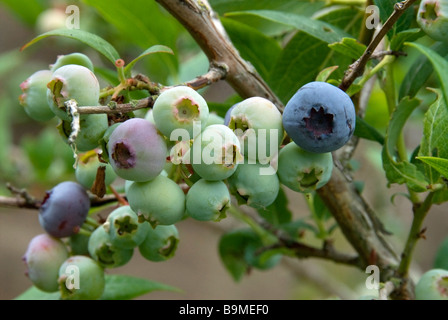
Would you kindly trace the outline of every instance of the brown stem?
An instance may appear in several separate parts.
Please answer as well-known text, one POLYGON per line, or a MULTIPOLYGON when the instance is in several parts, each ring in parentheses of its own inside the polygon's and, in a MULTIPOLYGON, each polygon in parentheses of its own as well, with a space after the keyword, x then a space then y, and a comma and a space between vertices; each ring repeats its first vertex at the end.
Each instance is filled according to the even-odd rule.
MULTIPOLYGON (((41 201, 34 199, 30 201, 22 197, 14 197, 0 196, 0 207, 20 208, 24 208, 38 210, 41 206, 41 201)), ((91 202, 91 207, 97 207, 105 205, 110 203, 117 202, 117 198, 113 195, 106 195, 101 199, 93 196, 90 198, 91 202)))
POLYGON ((343 79, 339 87, 342 90, 346 91, 359 75, 360 77, 364 71, 365 67, 367 63, 374 51, 381 41, 391 29, 400 17, 416 0, 406 0, 395 4, 394 11, 384 24, 378 33, 369 44, 362 56, 354 63, 350 66, 343 79))
MULTIPOLYGON (((108 114, 126 113, 140 109, 151 108, 160 93, 175 86, 157 87, 159 86, 150 86, 152 91, 150 97, 123 104, 119 104, 111 102, 108 106, 84 106, 77 109, 79 114, 99 114, 103 113, 108 114)), ((214 63, 207 73, 184 83, 182 85, 190 87, 197 90, 223 79, 226 77, 228 69, 226 65, 221 65, 214 63)))
POLYGON ((215 65, 226 66, 228 72, 226 78, 228 82, 241 97, 261 96, 270 100, 281 110, 283 110, 283 104, 252 66, 242 59, 238 52, 229 40, 222 25, 206 0, 197 1, 193 0, 156 0, 187 29, 207 56, 212 66, 215 65))

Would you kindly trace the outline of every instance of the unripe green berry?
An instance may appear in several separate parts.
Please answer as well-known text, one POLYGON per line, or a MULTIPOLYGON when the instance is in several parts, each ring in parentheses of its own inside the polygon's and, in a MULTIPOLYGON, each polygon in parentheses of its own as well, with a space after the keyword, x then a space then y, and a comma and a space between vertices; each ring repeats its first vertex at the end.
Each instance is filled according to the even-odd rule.
POLYGON ((166 226, 160 225, 155 228, 150 228, 148 232, 146 237, 141 245, 139 246, 139 250, 143 257, 150 261, 158 262, 167 260, 173 257, 177 249, 179 241, 179 236, 177 228, 173 225, 168 225, 166 226))
POLYGON ((214 181, 223 180, 231 176, 235 171, 239 163, 243 160, 240 143, 234 132, 224 125, 210 125, 204 129, 202 133, 194 139, 190 152, 189 158, 195 172, 204 179, 214 181))
POLYGON ((83 66, 87 68, 91 71, 93 72, 94 71, 94 67, 92 62, 89 57, 84 54, 80 53, 70 53, 72 54, 63 55, 59 55, 57 58, 56 62, 52 65, 50 65, 51 69, 51 71, 55 71, 61 67, 66 65, 70 65, 70 64, 83 66))
POLYGON ((230 194, 228 189, 224 182, 220 181, 209 181, 202 179, 195 183, 189 190, 186 197, 186 207, 188 215, 197 220, 204 221, 218 221, 226 217, 226 211, 230 206, 230 194))
POLYGON ((435 40, 446 42, 448 42, 448 0, 422 0, 420 4, 419 9, 417 15, 417 21, 419 25, 422 29, 427 35, 435 40))
POLYGON ((99 263, 99 265, 105 268, 113 268, 123 266, 131 260, 133 253, 133 249, 123 249, 116 246, 112 244, 111 238, 109 232, 106 231, 103 225, 95 230, 90 237, 88 245, 88 249, 91 257, 99 263))
POLYGON ((51 80, 47 85, 47 101, 52 111, 62 120, 69 121, 70 117, 66 110, 65 102, 71 99, 76 100, 78 107, 87 106, 94 106, 98 105, 100 88, 98 80, 92 71, 85 67, 72 64, 60 67, 54 72, 51 80))
POLYGON ((309 152, 297 146, 294 142, 291 142, 280 150, 278 161, 278 174, 280 182, 292 190, 304 193, 311 192, 320 188, 326 184, 330 180, 333 167, 333 159, 331 153, 315 153, 309 152))
POLYGON ((423 274, 416 285, 415 289, 416 299, 419 300, 448 300, 448 270, 440 269, 432 269, 423 274))
MULTIPOLYGON (((75 144, 78 150, 82 152, 89 151, 99 147, 101 141, 108 126, 108 120, 106 114, 89 114, 85 115, 80 115, 80 130, 75 140, 75 144)), ((63 139, 67 142, 70 135, 72 131, 71 122, 69 121, 62 121, 58 128, 61 135, 63 139)))
POLYGON ((104 291, 105 283, 104 271, 94 260, 89 257, 77 255, 79 256, 73 256, 69 258, 60 266, 59 273, 59 286, 62 300, 96 300, 100 298, 104 291))
POLYGON ((145 219, 154 227, 157 225, 170 225, 179 221, 183 218, 185 211, 185 194, 178 184, 177 184, 172 180, 162 175, 160 175, 153 180, 146 182, 136 182, 132 183, 128 190, 127 197, 132 210, 145 219))
POLYGON ((157 127, 165 136, 169 138, 174 129, 183 129, 188 131, 191 140, 193 137, 193 122, 198 121, 202 123, 205 126, 209 116, 209 111, 207 103, 201 95, 191 88, 186 86, 177 86, 162 92, 155 102, 153 108, 152 114, 157 127))
POLYGON ((148 231, 151 227, 147 221, 140 222, 136 213, 128 206, 122 206, 111 212, 103 226, 105 230, 109 233, 112 245, 125 249, 133 249, 142 243, 145 238, 148 231))
POLYGON ((75 174, 77 181, 87 189, 90 189, 93 185, 99 168, 104 166, 105 170, 105 185, 107 186, 111 184, 117 177, 110 164, 100 162, 98 158, 98 154, 94 151, 81 158, 75 170, 75 174))
POLYGON ((47 101, 47 83, 51 81, 52 77, 52 72, 48 70, 42 70, 36 72, 32 75, 20 85, 23 93, 19 98, 20 104, 24 107, 25 111, 33 120, 40 121, 47 121, 53 118, 54 114, 50 108, 47 101))
POLYGON ((268 165, 257 164, 248 164, 240 164, 234 174, 228 179, 230 191, 235 195, 240 204, 247 204, 247 205, 258 209, 267 207, 273 203, 277 197, 280 187, 278 178, 273 168, 268 165))

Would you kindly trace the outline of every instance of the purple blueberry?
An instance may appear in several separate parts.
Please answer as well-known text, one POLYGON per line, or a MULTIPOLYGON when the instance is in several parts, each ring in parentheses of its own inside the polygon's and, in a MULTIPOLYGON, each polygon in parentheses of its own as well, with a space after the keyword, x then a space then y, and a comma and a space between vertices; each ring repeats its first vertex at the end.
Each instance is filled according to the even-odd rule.
POLYGON ((324 153, 336 150, 346 144, 352 135, 355 129, 356 114, 354 106, 350 98, 345 92, 330 84, 323 82, 312 82, 302 86, 289 101, 286 106, 283 115, 283 125, 287 133, 296 144, 307 151, 317 153, 324 153))
POLYGON ((165 141, 159 134, 155 126, 147 120, 138 118, 134 118, 126 121, 118 126, 111 134, 107 145, 110 163, 116 174, 125 180, 129 180, 143 182, 151 180, 158 176, 163 169, 166 162, 167 152, 167 147, 165 141))
POLYGON ((84 222, 90 208, 90 200, 88 195, 84 188, 79 184, 71 181, 66 181, 57 185, 52 189, 46 192, 39 214, 39 222, 46 232, 57 238, 69 237, 77 232, 84 222))

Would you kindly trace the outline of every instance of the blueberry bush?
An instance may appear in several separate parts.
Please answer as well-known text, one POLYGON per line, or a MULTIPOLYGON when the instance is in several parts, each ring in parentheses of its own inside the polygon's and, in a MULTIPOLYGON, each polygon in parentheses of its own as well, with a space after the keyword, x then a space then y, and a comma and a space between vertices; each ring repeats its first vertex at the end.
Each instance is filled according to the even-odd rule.
MULTIPOLYGON (((16 1, 2 0, 0 5, 35 33, 17 49, 0 54, 0 76, 5 79, 0 87, 0 208, 18 207, 34 212, 43 230, 22 250, 30 287, 18 299, 132 299, 155 290, 177 291, 176 287, 145 278, 108 272, 129 263, 137 253, 152 263, 161 263, 174 258, 183 241, 180 225, 186 219, 222 232, 215 249, 230 278, 239 283, 253 270, 267 272, 291 260, 329 261, 366 273, 374 287, 370 299, 448 299, 448 241, 441 239, 432 266, 414 270, 419 243, 431 235, 424 222, 434 207, 444 208, 448 195, 448 0, 279 0, 273 1, 225 0, 135 0, 32 1, 25 11, 16 1), (392 212, 384 213, 385 201, 392 207, 398 198, 407 202, 409 224, 400 223, 392 212), (383 185, 372 188, 384 189, 382 207, 371 206, 366 188, 378 182, 374 175, 382 176, 383 185), (10 130, 13 124, 31 128, 35 134, 14 138, 10 130), (359 179, 363 166, 371 167, 370 177, 359 179), (303 200, 304 210, 291 205, 303 200), (364 163, 355 157, 364 153, 364 163), (45 50, 45 58, 36 59, 45 50)), ((344 292, 335 290, 334 297, 344 298, 344 292)))

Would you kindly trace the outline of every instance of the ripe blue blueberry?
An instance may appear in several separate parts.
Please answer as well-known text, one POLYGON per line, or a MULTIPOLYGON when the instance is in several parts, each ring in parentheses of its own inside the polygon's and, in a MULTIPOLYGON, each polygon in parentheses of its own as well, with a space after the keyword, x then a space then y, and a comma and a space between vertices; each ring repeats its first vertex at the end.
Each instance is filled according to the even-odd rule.
POLYGON ((88 245, 88 250, 91 257, 98 262, 99 265, 105 268, 114 268, 119 267, 124 265, 130 261, 133 255, 133 249, 126 249, 120 248, 112 244, 111 237, 108 231, 106 231, 103 224, 91 234, 88 245))
POLYGON ((52 237, 47 234, 41 234, 34 237, 30 242, 23 258, 27 268, 26 274, 35 286, 42 291, 50 292, 54 292, 58 290, 58 274, 60 265, 68 258, 68 252, 64 244, 61 240, 52 237))
POLYGON ((270 165, 263 165, 258 163, 254 164, 244 163, 245 164, 240 164, 234 174, 228 179, 230 191, 235 195, 240 204, 247 204, 247 205, 258 209, 267 207, 274 202, 278 194, 280 186, 279 180, 275 171, 270 165))
POLYGON ((330 84, 323 82, 312 82, 301 87, 289 101, 284 109, 283 118, 283 125, 287 133, 296 144, 307 151, 317 153, 324 153, 333 151, 341 147, 348 142, 354 131, 355 127, 356 115, 354 106, 350 98, 345 92, 330 84))
POLYGON ((88 195, 84 188, 76 182, 67 181, 59 184, 47 192, 42 203, 39 214, 39 222, 46 232, 57 238, 68 237, 78 232, 86 218, 90 207, 90 200, 88 195))
POLYGON ((147 235, 143 242, 139 247, 139 250, 143 257, 150 261, 158 262, 167 260, 173 257, 177 249, 179 241, 179 236, 177 228, 173 225, 168 225, 166 226, 160 225, 147 231, 147 235))
POLYGON ((107 145, 110 164, 118 176, 124 179, 141 182, 153 179, 159 175, 163 169, 166 162, 167 151, 167 147, 163 138, 159 135, 155 126, 147 120, 138 118, 134 118, 126 121, 114 129, 109 138, 107 145))
POLYGON ((20 85, 23 93, 19 98, 20 104, 24 107, 25 111, 33 120, 40 121, 48 121, 54 117, 54 113, 50 108, 47 101, 47 83, 51 81, 52 76, 52 72, 48 70, 42 70, 34 73, 26 80, 20 85))
POLYGON ((104 271, 92 258, 85 256, 77 255, 69 258, 60 266, 59 273, 59 290, 61 294, 61 298, 64 300, 96 300, 100 298, 104 291, 105 287, 105 282, 104 271))
POLYGON ((280 150, 278 161, 278 169, 277 173, 281 183, 295 191, 304 193, 311 192, 325 185, 330 180, 333 167, 333 159, 331 153, 315 153, 309 152, 297 146, 294 142, 291 142, 280 150))
POLYGON ((186 207, 188 215, 197 220, 204 221, 218 221, 226 217, 226 211, 230 206, 230 193, 225 183, 221 181, 209 181, 202 179, 195 183, 189 190, 186 197, 186 207))

